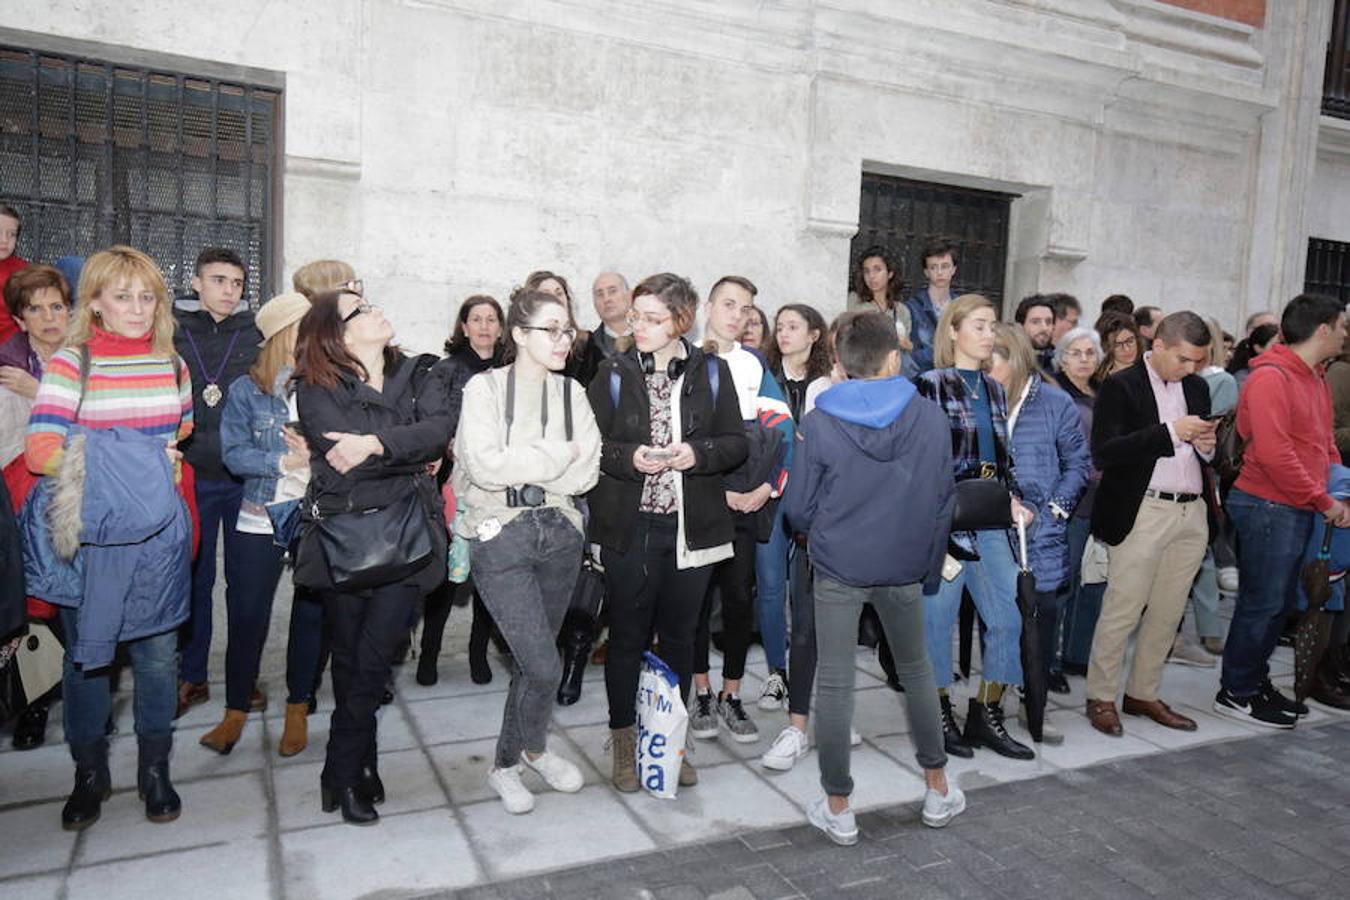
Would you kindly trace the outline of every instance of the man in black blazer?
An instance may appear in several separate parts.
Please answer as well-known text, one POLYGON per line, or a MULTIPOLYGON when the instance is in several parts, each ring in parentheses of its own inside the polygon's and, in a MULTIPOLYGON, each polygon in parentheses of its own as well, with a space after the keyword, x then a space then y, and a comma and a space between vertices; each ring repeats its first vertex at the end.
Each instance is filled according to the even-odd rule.
POLYGON ((1087 714, 1095 729, 1115 737, 1123 733, 1115 703, 1120 684, 1128 638, 1137 629, 1136 648, 1122 707, 1126 714, 1144 715, 1167 727, 1194 731, 1196 722, 1174 711, 1158 697, 1163 667, 1175 637, 1192 582, 1209 543, 1203 464, 1213 457, 1216 423, 1208 421, 1210 408, 1207 384, 1196 374, 1209 360, 1210 333, 1203 319, 1186 310, 1166 317, 1158 326, 1153 347, 1140 362, 1104 382, 1094 408, 1092 452, 1102 476, 1092 514, 1093 536, 1111 546, 1107 585, 1090 655, 1087 688, 1087 714))

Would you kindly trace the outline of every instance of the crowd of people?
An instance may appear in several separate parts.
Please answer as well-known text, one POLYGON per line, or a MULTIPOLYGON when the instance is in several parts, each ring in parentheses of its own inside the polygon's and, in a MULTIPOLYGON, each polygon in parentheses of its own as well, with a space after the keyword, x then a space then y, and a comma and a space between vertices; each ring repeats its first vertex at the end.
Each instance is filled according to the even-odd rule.
MULTIPOLYGON (((768 316, 749 277, 724 275, 705 294, 672 272, 631 283, 617 271, 593 279, 596 330, 581 330, 569 283, 554 271, 531 272, 505 302, 480 294, 461 302, 442 357, 407 354, 350 263, 317 259, 294 272, 293 290, 248 309, 243 259, 224 247, 200 252, 187 294, 175 300, 153 259, 122 245, 52 267, 18 259, 19 214, 0 206, 0 445, 10 497, 6 527, 24 546, 20 608, 0 610, 0 631, 45 621, 66 647, 62 684, 28 703, 13 726, 15 748, 41 746, 52 701, 60 696, 76 779, 61 820, 72 831, 94 824, 110 794, 108 731, 118 661, 134 669, 139 793, 151 822, 175 820, 183 804, 169 777, 175 717, 211 699, 212 600, 221 549, 227 625, 222 719, 199 740, 206 751, 228 754, 268 698, 257 678, 279 580, 292 579, 281 756, 304 753, 325 669, 335 698, 320 784, 322 806, 352 824, 374 824, 386 791, 378 771, 377 713, 420 625, 416 682, 433 685, 451 608, 471 605, 470 678, 490 682, 492 641, 510 674, 489 784, 512 814, 534 808, 527 769, 555 791, 581 790, 580 768, 548 742, 553 705, 577 702, 588 663, 603 664, 615 790, 638 791, 638 684, 645 650, 656 653, 677 679, 690 721, 678 784, 697 785, 697 741, 761 742, 765 714, 785 713, 759 762, 785 772, 817 745, 822 792, 808 819, 841 845, 857 841, 849 758, 858 642, 870 643, 903 704, 927 789, 921 820, 940 828, 965 809, 965 796, 944 774, 947 758, 986 751, 1023 761, 1065 736, 1040 718, 1038 688, 1068 694, 1070 677, 1086 677, 1086 717, 1100 733, 1122 735, 1121 713, 1187 731, 1201 726, 1160 696, 1166 663, 1222 667, 1214 710, 1261 726, 1292 729, 1308 706, 1273 687, 1267 662, 1301 603, 1298 574, 1311 548, 1350 523, 1341 453, 1350 445, 1350 362, 1340 301, 1307 294, 1249 320, 1241 342, 1198 314, 1106 298, 1091 328, 1072 295, 1026 296, 1006 324, 988 297, 958 291, 958 245, 938 239, 921 250, 922 287, 905 297, 900 259, 880 245, 862 251, 845 312, 830 323, 812 304, 786 303, 768 316), (981 674, 963 711, 953 701, 962 606, 973 607, 981 674), (748 649, 758 639, 767 667, 757 699, 742 696, 748 649), (603 604, 577 602, 588 579, 602 578, 603 604), (1022 741, 1004 723, 1011 703, 1034 739, 1022 741), (1231 626, 1218 611, 1223 594, 1236 597, 1231 626)), ((1350 708, 1346 615, 1339 611, 1307 696, 1331 707, 1350 708)))

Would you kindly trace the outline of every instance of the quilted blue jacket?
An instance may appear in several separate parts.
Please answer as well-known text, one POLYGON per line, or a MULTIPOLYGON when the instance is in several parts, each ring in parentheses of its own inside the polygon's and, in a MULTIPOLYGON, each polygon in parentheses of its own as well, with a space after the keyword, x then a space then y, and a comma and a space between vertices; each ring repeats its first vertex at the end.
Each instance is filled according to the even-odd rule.
POLYGON ((1038 591, 1057 590, 1068 578, 1069 552, 1065 522, 1050 510, 1051 502, 1070 515, 1086 489, 1091 473, 1091 459, 1087 441, 1082 431, 1078 411, 1068 393, 1036 377, 1029 384, 1026 396, 1011 423, 1009 447, 1016 464, 1017 480, 1023 503, 1032 506, 1036 515, 1028 535, 1028 555, 1038 591))

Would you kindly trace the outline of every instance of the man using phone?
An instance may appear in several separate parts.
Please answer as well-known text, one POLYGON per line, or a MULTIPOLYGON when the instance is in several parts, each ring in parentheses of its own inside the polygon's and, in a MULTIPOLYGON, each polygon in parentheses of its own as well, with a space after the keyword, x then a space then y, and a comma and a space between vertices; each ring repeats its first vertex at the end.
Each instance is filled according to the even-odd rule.
POLYGON ((1202 464, 1212 458, 1216 441, 1206 382, 1196 374, 1208 361, 1211 336, 1205 321, 1191 311, 1172 313, 1159 323, 1153 348, 1139 364, 1104 382, 1094 409, 1091 452, 1102 475, 1092 514, 1092 535, 1111 546, 1107 584, 1090 654, 1087 688, 1087 716, 1095 729, 1113 737, 1123 733, 1116 704, 1129 636, 1137 631, 1133 664, 1121 707, 1126 714, 1145 716, 1166 727, 1189 731, 1197 729, 1195 721, 1175 711, 1159 697, 1163 666, 1172 647, 1193 580, 1204 556, 1209 537, 1202 464))

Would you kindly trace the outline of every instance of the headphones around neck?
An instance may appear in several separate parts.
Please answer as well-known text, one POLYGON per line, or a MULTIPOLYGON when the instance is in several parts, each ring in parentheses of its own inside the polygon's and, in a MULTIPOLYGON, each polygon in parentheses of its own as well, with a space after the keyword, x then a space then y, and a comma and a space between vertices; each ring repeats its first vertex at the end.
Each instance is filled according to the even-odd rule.
MULTIPOLYGON (((668 361, 666 372, 667 376, 673 381, 678 379, 685 369, 688 362, 687 358, 675 357, 668 361)), ((643 352, 638 354, 643 375, 650 375, 655 374, 655 363, 653 354, 643 352)))

